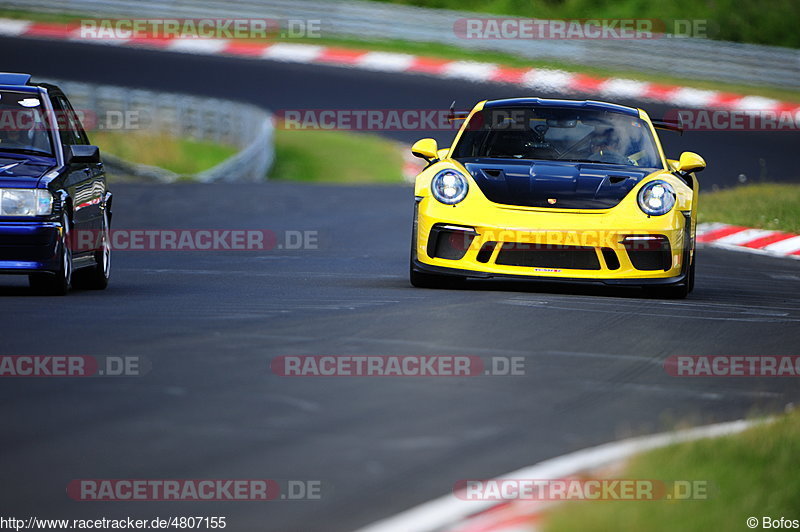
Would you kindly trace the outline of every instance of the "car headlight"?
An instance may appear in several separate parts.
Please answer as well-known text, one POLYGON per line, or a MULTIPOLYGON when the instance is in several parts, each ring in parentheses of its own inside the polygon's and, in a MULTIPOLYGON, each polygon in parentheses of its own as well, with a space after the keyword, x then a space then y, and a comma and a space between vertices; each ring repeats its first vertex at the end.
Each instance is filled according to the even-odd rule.
POLYGON ((467 194, 469 187, 466 177, 454 170, 447 169, 439 172, 433 177, 431 184, 431 191, 433 195, 439 202, 450 205, 456 204, 462 201, 467 194))
POLYGON ((676 195, 674 189, 669 183, 660 180, 656 180, 646 184, 639 192, 638 197, 638 202, 641 209, 644 213, 653 216, 659 216, 668 213, 674 206, 676 202, 676 195))
POLYGON ((51 214, 53 206, 53 197, 49 191, 42 189, 11 189, 5 188, 0 190, 0 216, 42 216, 51 214))

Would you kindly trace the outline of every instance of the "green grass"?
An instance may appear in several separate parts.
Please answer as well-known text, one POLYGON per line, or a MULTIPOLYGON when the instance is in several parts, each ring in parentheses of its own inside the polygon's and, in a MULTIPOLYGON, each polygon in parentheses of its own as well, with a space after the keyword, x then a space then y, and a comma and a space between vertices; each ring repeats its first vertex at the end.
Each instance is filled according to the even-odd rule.
POLYGON ((614 479, 655 479, 664 481, 687 480, 707 481, 709 495, 706 500, 685 500, 569 502, 556 507, 546 519, 544 528, 547 532, 633 530, 656 532, 727 530, 748 530, 745 519, 752 517, 770 516, 774 518, 800 519, 800 477, 797 473, 797 458, 800 454, 800 410, 796 410, 772 424, 752 428, 741 434, 720 438, 702 440, 665 447, 636 457, 614 479))
POLYGON ((531 1, 509 0, 380 0, 392 3, 545 19, 585 19, 590 18, 621 19, 642 18, 663 20, 671 29, 674 20, 701 19, 709 21, 708 37, 723 40, 800 48, 800 34, 797 30, 797 22, 800 18, 800 3, 795 0, 772 0, 767 3, 760 0, 664 0, 657 2, 638 0, 549 0, 531 1))
POLYGON ((160 167, 182 175, 189 175, 198 173, 211 168, 237 153, 237 148, 211 142, 176 138, 166 135, 153 135, 141 133, 95 132, 91 135, 91 141, 100 147, 101 153, 109 153, 126 161, 160 167))
POLYGON ((402 157, 396 143, 374 135, 335 131, 322 131, 284 130, 278 129, 275 136, 276 160, 269 179, 348 184, 367 183, 402 183, 402 157))
MULTIPOLYGON (((371 50, 413 54, 447 59, 492 62, 511 67, 559 69, 599 77, 619 77, 662 84, 686 86, 701 89, 760 96, 793 102, 800 102, 800 91, 770 86, 734 84, 709 81, 650 73, 645 73, 621 69, 611 69, 561 61, 543 60, 532 60, 498 52, 466 50, 458 47, 425 42, 390 40, 366 40, 324 37, 324 38, 287 39, 282 42, 288 42, 371 50)), ((74 22, 80 15, 72 14, 54 14, 0 9, 0 18, 13 18, 63 23, 74 22)))
POLYGON ((701 194, 699 202, 699 222, 722 222, 749 227, 780 230, 796 233, 800 233, 800 184, 785 184, 765 183, 748 185, 701 194))

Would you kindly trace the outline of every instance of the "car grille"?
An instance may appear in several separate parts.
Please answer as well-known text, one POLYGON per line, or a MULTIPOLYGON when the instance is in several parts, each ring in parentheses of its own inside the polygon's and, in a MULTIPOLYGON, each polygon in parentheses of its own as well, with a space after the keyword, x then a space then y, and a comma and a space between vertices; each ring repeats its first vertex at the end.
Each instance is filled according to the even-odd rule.
POLYGON ((601 266, 594 248, 581 246, 565 246, 537 244, 503 243, 496 260, 497 265, 545 268, 592 270, 599 270, 601 266))

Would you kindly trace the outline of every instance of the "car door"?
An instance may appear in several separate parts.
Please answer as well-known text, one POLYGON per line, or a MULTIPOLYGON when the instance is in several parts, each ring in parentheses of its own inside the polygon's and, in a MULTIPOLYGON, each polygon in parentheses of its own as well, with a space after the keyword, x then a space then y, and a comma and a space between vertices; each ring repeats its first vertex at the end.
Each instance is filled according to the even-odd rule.
MULTIPOLYGON (((102 162, 89 163, 70 161, 66 183, 68 193, 72 199, 73 205, 73 221, 76 231, 100 231, 102 227, 103 203, 107 188, 102 162)), ((59 117, 59 132, 65 155, 69 153, 69 146, 78 145, 90 145, 89 140, 76 114, 66 98, 63 94, 56 92, 51 97, 54 108, 59 117)), ((79 250, 83 252, 88 250, 79 250)))

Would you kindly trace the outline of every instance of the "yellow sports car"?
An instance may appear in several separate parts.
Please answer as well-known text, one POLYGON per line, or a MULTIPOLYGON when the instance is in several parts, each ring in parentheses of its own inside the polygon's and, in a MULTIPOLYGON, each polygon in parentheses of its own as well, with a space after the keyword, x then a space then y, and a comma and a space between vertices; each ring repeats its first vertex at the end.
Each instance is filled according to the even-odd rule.
POLYGON ((524 98, 480 102, 468 113, 452 118, 465 120, 449 148, 439 149, 434 138, 416 141, 411 152, 429 163, 416 179, 410 279, 413 286, 435 288, 463 278, 517 278, 651 287, 667 297, 685 297, 693 288, 698 183, 694 173, 705 168, 705 161, 697 154, 685 151, 678 160, 666 159, 655 128, 680 130, 673 124, 651 120, 644 110, 601 102, 524 98))

